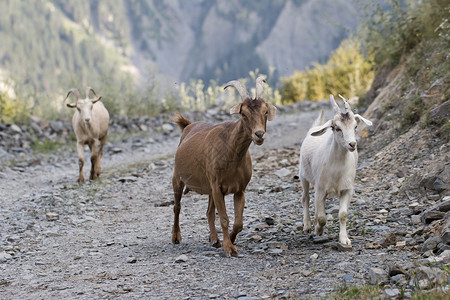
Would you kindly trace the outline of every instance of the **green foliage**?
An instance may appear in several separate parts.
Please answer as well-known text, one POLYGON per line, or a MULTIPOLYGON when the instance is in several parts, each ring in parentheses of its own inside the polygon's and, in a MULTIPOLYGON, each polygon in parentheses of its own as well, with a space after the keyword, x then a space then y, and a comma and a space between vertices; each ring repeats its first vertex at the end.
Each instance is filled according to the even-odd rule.
POLYGON ((40 140, 34 141, 36 142, 32 144, 32 149, 37 152, 40 153, 47 153, 52 152, 62 147, 62 144, 61 144, 49 139, 44 139, 40 140))
POLYGON ((25 121, 29 115, 30 111, 30 106, 28 101, 21 101, 20 98, 14 97, 10 97, 6 92, 0 92, 0 123, 16 123, 25 121))
POLYGON ((450 291, 447 290, 446 292, 441 290, 434 290, 432 291, 419 291, 410 298, 412 300, 434 300, 449 299, 450 297, 450 291))
POLYGON ((361 45, 354 40, 350 39, 342 42, 338 49, 331 53, 329 60, 326 64, 313 63, 313 69, 307 69, 304 71, 297 71, 291 76, 280 79, 283 85, 281 89, 282 103, 289 103, 306 100, 320 100, 327 99, 330 94, 342 94, 349 98, 363 94, 369 87, 373 79, 372 63, 366 58, 362 52, 361 45))
POLYGON ((426 108, 424 103, 421 98, 420 95, 416 95, 410 102, 409 100, 409 104, 406 110, 402 115, 403 119, 402 120, 402 127, 407 127, 413 125, 419 121, 426 108))
POLYGON ((360 28, 359 35, 364 42, 368 52, 374 55, 374 61, 379 66, 387 60, 394 66, 398 64, 402 55, 409 53, 420 41, 434 34, 444 22, 448 22, 448 12, 450 8, 450 3, 446 0, 431 0, 423 1, 413 0, 405 1, 407 5, 402 5, 402 1, 398 0, 385 0, 384 6, 378 0, 372 0, 368 1, 359 1, 360 8, 364 13, 363 25, 360 28))
POLYGON ((339 287, 337 292, 333 295, 332 296, 333 299, 341 300, 360 299, 375 299, 379 298, 382 291, 378 286, 367 286, 357 287, 344 285, 340 287, 339 287))
MULTIPOLYGON (((35 0, 32 5, 25 1, 0 1, 0 11, 9 13, 0 14, 0 37, 2 44, 0 51, 1 64, 8 72, 8 77, 15 81, 21 100, 30 99, 31 107, 29 113, 47 116, 53 116, 62 107, 62 100, 55 99, 55 95, 61 95, 72 86, 74 82, 83 86, 92 85, 95 89, 99 89, 94 85, 102 78, 108 76, 111 86, 116 86, 130 77, 130 73, 122 71, 124 67, 131 63, 114 48, 105 46, 94 36, 92 31, 95 26, 90 24, 91 16, 90 5, 97 5, 99 10, 108 10, 113 7, 114 1, 53 1, 35 0)), ((124 39, 126 28, 113 30, 117 36, 117 45, 124 39)), ((106 20, 103 22, 99 13, 98 18, 92 18, 93 22, 106 27, 106 20)), ((109 11, 105 18, 114 18, 114 13, 118 9, 109 11)), ((112 32, 105 29, 105 33, 112 32)))

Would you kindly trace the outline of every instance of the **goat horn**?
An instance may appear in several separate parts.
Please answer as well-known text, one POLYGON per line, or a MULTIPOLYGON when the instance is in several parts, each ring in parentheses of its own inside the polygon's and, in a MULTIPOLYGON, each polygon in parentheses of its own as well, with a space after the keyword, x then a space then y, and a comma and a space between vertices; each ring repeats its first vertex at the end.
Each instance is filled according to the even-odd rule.
POLYGON ((254 99, 258 99, 262 98, 263 88, 262 82, 266 82, 264 78, 260 76, 256 79, 256 98, 254 99))
POLYGON ((86 90, 86 98, 89 98, 89 94, 91 90, 96 98, 97 97, 98 97, 96 93, 92 87, 87 87, 86 90))
POLYGON ((81 98, 81 96, 78 90, 79 89, 73 88, 69 90, 68 90, 67 94, 64 100, 64 101, 68 98, 71 93, 75 95, 77 98, 77 100, 81 98))
POLYGON ((341 111, 335 100, 333 95, 331 93, 330 96, 330 101, 334 109, 337 114, 341 114, 341 111))
POLYGON ((339 94, 337 95, 344 101, 345 111, 347 114, 350 110, 351 111, 350 105, 349 104, 345 98, 339 94))
POLYGON ((225 89, 230 86, 231 86, 235 87, 239 94, 242 100, 244 101, 247 99, 251 99, 246 89, 239 81, 235 80, 234 80, 227 83, 224 88, 225 89))

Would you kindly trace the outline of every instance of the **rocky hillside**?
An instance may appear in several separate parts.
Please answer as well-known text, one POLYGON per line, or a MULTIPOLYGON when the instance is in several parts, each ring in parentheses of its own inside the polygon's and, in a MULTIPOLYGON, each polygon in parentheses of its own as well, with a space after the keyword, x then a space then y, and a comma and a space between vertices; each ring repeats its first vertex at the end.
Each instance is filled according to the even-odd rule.
POLYGON ((0 70, 15 80, 25 83, 27 88, 35 92, 50 92, 75 82, 112 81, 121 74, 130 74, 134 77, 144 78, 156 68, 163 75, 167 75, 177 81, 188 81, 192 78, 215 79, 220 82, 247 76, 249 71, 258 69, 267 74, 271 66, 276 69, 276 75, 289 75, 296 69, 303 69, 314 61, 323 61, 348 33, 345 29, 354 29, 357 24, 357 17, 351 0, 326 1, 322 0, 234 1, 213 1, 205 0, 187 1, 173 0, 169 1, 137 0, 119 2, 115 1, 39 0, 31 4, 4 0, 0 5, 1 10, 9 12, 0 16, 0 36, 4 42, 0 48, 0 70))

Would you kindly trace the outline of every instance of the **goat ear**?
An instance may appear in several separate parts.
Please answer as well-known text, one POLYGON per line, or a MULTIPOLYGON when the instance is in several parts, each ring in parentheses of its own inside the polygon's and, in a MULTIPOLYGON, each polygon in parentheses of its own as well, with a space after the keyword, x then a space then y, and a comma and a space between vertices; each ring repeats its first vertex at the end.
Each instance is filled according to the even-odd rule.
POLYGON ((319 136, 323 135, 328 128, 332 127, 332 120, 329 120, 321 126, 320 126, 318 130, 311 132, 311 136, 319 136))
POLYGON ((234 106, 230 109, 230 114, 240 114, 241 110, 241 104, 243 103, 240 103, 234 106))
POLYGON ((71 108, 75 108, 76 107, 76 103, 67 103, 67 105, 66 103, 67 107, 71 108))
POLYGON ((97 97, 99 98, 93 99, 91 100, 93 104, 94 104, 103 98, 102 97, 102 96, 97 97))
POLYGON ((364 122, 367 126, 372 126, 373 123, 370 120, 366 119, 358 114, 356 114, 354 115, 355 119, 359 119, 359 120, 364 122))
POLYGON ((275 118, 276 113, 277 109, 274 105, 270 104, 268 104, 268 120, 271 121, 275 118))

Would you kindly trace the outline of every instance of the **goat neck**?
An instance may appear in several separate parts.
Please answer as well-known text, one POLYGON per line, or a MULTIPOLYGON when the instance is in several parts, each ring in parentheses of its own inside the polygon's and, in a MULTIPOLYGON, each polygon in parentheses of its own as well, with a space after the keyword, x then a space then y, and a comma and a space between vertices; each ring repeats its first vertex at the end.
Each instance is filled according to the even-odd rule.
POLYGON ((241 117, 240 119, 232 123, 231 127, 229 131, 227 131, 227 136, 228 144, 235 149, 235 153, 237 157, 241 157, 241 158, 245 156, 252 141, 252 140, 247 131, 244 122, 241 117))

